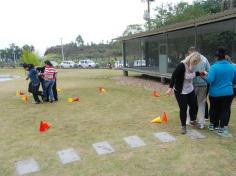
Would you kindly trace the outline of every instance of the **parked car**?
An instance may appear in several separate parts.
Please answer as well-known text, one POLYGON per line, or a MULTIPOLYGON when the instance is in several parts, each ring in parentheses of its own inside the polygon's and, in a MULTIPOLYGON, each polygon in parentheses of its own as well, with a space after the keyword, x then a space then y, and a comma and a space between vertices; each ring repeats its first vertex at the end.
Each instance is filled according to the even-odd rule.
POLYGON ((96 63, 93 61, 89 59, 84 59, 86 60, 80 60, 78 64, 78 67, 81 68, 95 68, 96 67, 96 63))
POLYGON ((134 67, 146 66, 146 60, 135 60, 134 63, 134 67))
POLYGON ((123 68, 124 66, 124 61, 123 60, 119 60, 115 62, 115 69, 123 68))
POLYGON ((63 61, 60 65, 61 68, 74 68, 76 65, 74 61, 63 61))

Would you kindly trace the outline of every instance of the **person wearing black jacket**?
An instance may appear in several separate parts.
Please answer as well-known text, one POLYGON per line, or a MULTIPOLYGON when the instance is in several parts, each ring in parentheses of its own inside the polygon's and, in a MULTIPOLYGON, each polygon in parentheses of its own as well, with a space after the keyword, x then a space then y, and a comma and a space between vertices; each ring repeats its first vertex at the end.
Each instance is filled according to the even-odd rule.
POLYGON ((34 103, 36 104, 40 104, 41 102, 38 96, 41 96, 42 98, 42 93, 43 92, 39 91, 40 81, 39 83, 38 73, 34 67, 34 65, 30 64, 23 64, 23 68, 27 71, 28 71, 28 75, 26 79, 26 80, 30 79, 29 85, 28 88, 28 92, 32 93, 34 99, 34 103))
POLYGON ((170 83, 169 88, 166 93, 169 96, 174 89, 175 96, 179 106, 180 112, 180 119, 182 128, 181 129, 181 134, 186 134, 187 130, 186 129, 187 107, 189 106, 189 111, 191 122, 189 122, 193 125, 196 125, 197 102, 194 90, 193 84, 193 80, 196 76, 200 76, 200 72, 192 72, 192 70, 193 66, 198 64, 201 60, 201 56, 198 52, 194 52, 188 56, 177 66, 172 75, 170 83))

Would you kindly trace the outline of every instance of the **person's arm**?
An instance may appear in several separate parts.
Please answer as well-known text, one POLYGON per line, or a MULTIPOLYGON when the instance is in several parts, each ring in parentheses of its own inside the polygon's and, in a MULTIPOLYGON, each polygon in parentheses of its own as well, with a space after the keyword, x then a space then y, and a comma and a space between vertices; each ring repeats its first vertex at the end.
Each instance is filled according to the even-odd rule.
POLYGON ((200 76, 200 74, 197 70, 197 72, 189 73, 185 73, 185 78, 186 80, 190 80, 196 77, 196 76, 200 76))
POLYGON ((211 84, 215 79, 215 72, 214 67, 211 67, 208 74, 204 77, 202 78, 209 84, 211 84))
POLYGON ((169 87, 173 89, 176 79, 178 78, 181 72, 185 71, 183 65, 181 64, 179 64, 174 71, 171 78, 169 87))
POLYGON ((166 90, 166 95, 168 95, 168 96, 172 93, 174 85, 175 85, 176 79, 180 79, 179 78, 181 74, 181 73, 185 72, 185 68, 183 64, 179 64, 174 71, 171 78, 169 87, 167 91, 166 90))

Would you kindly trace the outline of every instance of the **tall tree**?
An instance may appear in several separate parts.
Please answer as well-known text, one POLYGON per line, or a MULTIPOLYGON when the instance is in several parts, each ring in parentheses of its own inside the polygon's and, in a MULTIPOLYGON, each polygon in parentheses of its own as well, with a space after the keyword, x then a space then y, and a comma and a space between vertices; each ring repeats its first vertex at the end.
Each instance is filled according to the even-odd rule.
POLYGON ((84 41, 81 35, 78 35, 76 39, 77 46, 79 47, 84 45, 84 41))
POLYGON ((36 66, 40 65, 40 60, 36 53, 32 52, 28 49, 24 49, 22 55, 21 60, 20 58, 21 63, 34 64, 32 65, 36 66))
POLYGON ((123 33, 123 36, 128 36, 133 34, 138 33, 143 31, 142 25, 138 24, 131 24, 133 25, 128 25, 123 33))

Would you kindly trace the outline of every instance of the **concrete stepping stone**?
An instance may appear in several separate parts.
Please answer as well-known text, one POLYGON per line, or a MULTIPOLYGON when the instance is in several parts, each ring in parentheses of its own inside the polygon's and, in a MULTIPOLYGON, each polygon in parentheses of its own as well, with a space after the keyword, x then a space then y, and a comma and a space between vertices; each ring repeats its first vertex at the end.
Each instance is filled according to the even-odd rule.
POLYGON ((141 140, 138 136, 128 136, 130 137, 125 137, 124 140, 128 145, 128 146, 132 148, 136 148, 141 147, 147 145, 143 142, 142 138, 141 140))
POLYGON ((104 142, 101 142, 93 144, 93 146, 96 151, 98 155, 105 155, 115 152, 115 151, 112 147, 107 141, 102 141, 104 142))
POLYGON ((176 140, 176 138, 168 133, 166 132, 160 132, 158 133, 154 133, 154 136, 159 140, 164 143, 166 143, 171 142, 176 140))
POLYGON ((199 132, 195 130, 187 130, 187 136, 191 138, 192 139, 201 139, 206 137, 199 132))
POLYGON ((69 148, 69 149, 62 150, 57 152, 58 155, 60 160, 63 165, 66 164, 73 162, 79 161, 80 159, 80 157, 77 153, 73 148, 69 148))
POLYGON ((24 175, 40 171, 40 170, 39 166, 37 162, 34 158, 30 158, 30 159, 18 161, 16 163, 16 170, 17 174, 21 176, 24 175))

